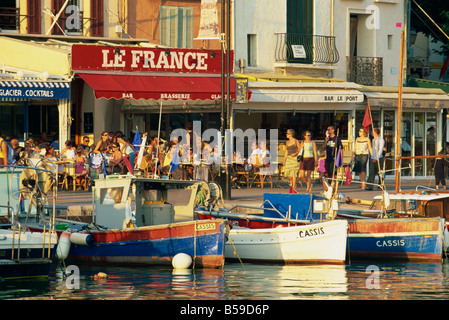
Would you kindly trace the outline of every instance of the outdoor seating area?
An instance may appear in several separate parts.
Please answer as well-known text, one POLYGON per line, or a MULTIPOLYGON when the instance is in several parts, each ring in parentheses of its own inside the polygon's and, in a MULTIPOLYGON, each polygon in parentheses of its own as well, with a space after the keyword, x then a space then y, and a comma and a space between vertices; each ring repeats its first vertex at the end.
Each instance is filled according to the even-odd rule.
MULTIPOLYGON (((90 144, 90 139, 85 136, 81 144, 75 148, 70 140, 65 142, 65 146, 59 153, 51 144, 37 150, 35 142, 31 139, 27 140, 26 145, 17 164, 42 168, 51 171, 54 175, 58 190, 85 191, 90 190, 91 181, 109 175, 122 175, 131 174, 148 178, 186 180, 199 180, 220 183, 228 169, 231 182, 231 188, 283 188, 289 187, 289 178, 284 175, 284 167, 285 143, 278 144, 276 152, 270 153, 266 141, 253 142, 248 150, 247 158, 241 156, 239 152, 234 152, 232 162, 228 165, 224 159, 220 159, 220 153, 217 148, 213 148, 206 142, 201 142, 200 155, 193 154, 192 149, 189 144, 179 144, 175 141, 165 141, 156 137, 148 138, 145 132, 145 143, 141 144, 140 135, 135 137, 133 142, 126 138, 121 131, 115 133, 103 131, 100 139, 96 144, 90 144)), ((317 182, 320 176, 316 168, 312 175, 312 179, 317 182)), ((304 187, 298 173, 297 183, 299 187, 304 187)), ((343 161, 347 163, 351 161, 346 154, 343 161)), ((344 170, 339 170, 339 177, 343 177, 344 170)))

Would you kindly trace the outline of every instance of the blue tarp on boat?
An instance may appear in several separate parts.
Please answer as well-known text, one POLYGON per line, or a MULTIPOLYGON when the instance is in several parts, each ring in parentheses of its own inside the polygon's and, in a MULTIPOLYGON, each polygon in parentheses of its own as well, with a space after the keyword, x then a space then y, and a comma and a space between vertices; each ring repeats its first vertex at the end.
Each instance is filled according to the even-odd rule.
MULTIPOLYGON (((280 213, 285 214, 289 211, 289 206, 291 206, 291 219, 306 220, 319 220, 321 217, 320 213, 313 213, 313 200, 325 200, 325 198, 311 194, 286 194, 264 193, 264 208, 272 208, 273 205, 280 213)), ((264 210, 264 216, 272 218, 284 218, 278 213, 274 211, 268 210, 264 210)))

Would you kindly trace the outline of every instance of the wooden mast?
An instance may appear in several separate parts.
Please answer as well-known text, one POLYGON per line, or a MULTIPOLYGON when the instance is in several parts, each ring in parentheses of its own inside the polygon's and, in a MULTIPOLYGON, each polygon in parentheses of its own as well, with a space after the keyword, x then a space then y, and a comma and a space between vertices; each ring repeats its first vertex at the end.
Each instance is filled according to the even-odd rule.
POLYGON ((395 179, 395 191, 397 194, 400 190, 400 175, 401 175, 400 171, 401 159, 401 135, 402 113, 402 97, 403 75, 404 41, 404 30, 402 30, 401 35, 400 63, 399 68, 399 73, 398 96, 397 120, 396 131, 396 139, 395 146, 396 144, 395 152, 396 150, 395 158, 396 162, 395 179))

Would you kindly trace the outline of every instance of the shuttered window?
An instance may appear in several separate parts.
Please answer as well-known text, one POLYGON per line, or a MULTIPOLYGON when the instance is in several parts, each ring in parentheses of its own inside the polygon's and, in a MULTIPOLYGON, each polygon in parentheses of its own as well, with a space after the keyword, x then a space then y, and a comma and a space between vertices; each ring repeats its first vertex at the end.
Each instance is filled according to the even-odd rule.
POLYGON ((90 8, 91 10, 91 22, 90 35, 94 37, 103 37, 104 35, 104 7, 103 0, 91 0, 90 8))
POLYGON ((160 6, 160 41, 161 45, 178 48, 193 48, 193 7, 160 6))
POLYGON ((27 0, 27 13, 28 17, 27 21, 28 27, 28 33, 31 34, 40 34, 41 32, 41 8, 40 1, 31 0, 27 0))

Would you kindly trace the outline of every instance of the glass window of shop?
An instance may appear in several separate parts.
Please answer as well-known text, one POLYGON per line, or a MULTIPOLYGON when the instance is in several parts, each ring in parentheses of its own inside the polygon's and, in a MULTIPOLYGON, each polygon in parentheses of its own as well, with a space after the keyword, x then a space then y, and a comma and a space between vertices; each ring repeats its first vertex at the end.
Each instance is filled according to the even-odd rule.
POLYGON ((1 132, 4 137, 12 138, 16 138, 20 140, 24 138, 24 111, 23 102, 0 102, 0 124, 1 132))
MULTIPOLYGON (((429 155, 436 155, 436 136, 437 112, 403 112, 401 130, 401 157, 409 157, 429 155)), ((381 128, 381 133, 385 141, 385 169, 387 175, 394 175, 395 161, 395 141, 396 119, 394 110, 385 110, 381 111, 372 111, 373 126, 381 128)), ((433 163, 432 159, 403 159, 401 162, 401 176, 429 176, 433 175, 433 163)), ((365 110, 356 110, 355 134, 362 126, 365 110)))
POLYGON ((28 109, 29 117, 29 132, 33 137, 38 138, 40 137, 41 133, 46 133, 49 141, 50 142, 58 139, 59 131, 59 114, 57 105, 36 105, 30 104, 28 109))
POLYGON ((335 132, 344 140, 348 140, 348 130, 349 112, 328 112, 324 111, 319 113, 302 112, 273 114, 269 113, 264 114, 262 128, 280 129, 278 135, 281 140, 285 140, 286 132, 289 128, 295 130, 297 138, 301 140, 303 135, 306 130, 312 132, 312 139, 320 141, 320 140, 324 140, 326 130, 329 125, 335 125, 336 129, 335 132))

